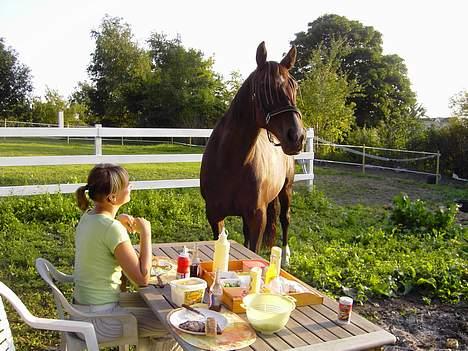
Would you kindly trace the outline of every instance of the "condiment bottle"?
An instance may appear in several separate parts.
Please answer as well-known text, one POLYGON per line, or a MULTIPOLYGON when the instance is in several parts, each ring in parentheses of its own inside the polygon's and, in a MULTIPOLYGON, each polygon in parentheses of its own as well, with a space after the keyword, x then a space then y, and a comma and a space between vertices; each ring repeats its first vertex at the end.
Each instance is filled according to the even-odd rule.
POLYGON ((351 315, 353 302, 353 299, 349 297, 344 296, 339 298, 339 304, 338 308, 337 321, 342 324, 349 324, 351 319, 351 315))
POLYGON ((186 246, 184 246, 182 252, 179 254, 177 262, 177 268, 176 279, 180 279, 187 278, 190 276, 190 259, 188 250, 186 246))
POLYGON ((213 266, 212 271, 215 272, 218 268, 222 272, 228 272, 229 256, 230 244, 227 238, 227 232, 224 227, 219 235, 219 237, 214 246, 214 253, 213 266))
POLYGON ((270 281, 280 276, 281 264, 281 258, 282 252, 280 247, 274 246, 271 248, 270 263, 267 269, 265 276, 265 285, 269 285, 270 281))
POLYGON ((221 308, 221 301, 223 293, 223 289, 221 284, 220 282, 220 278, 221 274, 220 269, 216 269, 215 277, 214 281, 209 290, 209 309, 212 310, 219 312, 221 308))
POLYGON ((252 267, 250 271, 250 279, 249 294, 253 294, 260 293, 261 285, 261 281, 262 269, 259 267, 252 267))
POLYGON ((192 260, 190 267, 190 277, 199 277, 200 275, 200 260, 198 256, 198 248, 197 244, 195 244, 193 253, 192 260))

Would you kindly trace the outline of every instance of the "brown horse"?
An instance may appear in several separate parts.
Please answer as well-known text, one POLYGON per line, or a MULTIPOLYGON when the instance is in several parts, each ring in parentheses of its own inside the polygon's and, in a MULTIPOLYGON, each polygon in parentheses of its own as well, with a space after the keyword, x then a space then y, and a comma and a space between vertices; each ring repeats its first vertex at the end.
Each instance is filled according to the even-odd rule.
POLYGON ((280 63, 270 61, 266 61, 267 54, 264 41, 258 46, 256 56, 257 68, 246 80, 237 93, 228 110, 216 125, 208 141, 202 160, 200 178, 200 189, 206 204, 206 215, 213 231, 215 240, 224 226, 224 218, 231 215, 243 217, 244 246, 258 253, 262 241, 270 248, 275 242, 278 201, 280 206, 280 219, 283 236, 283 264, 289 264, 288 230, 294 171, 294 160, 291 155, 298 154, 302 149, 305 138, 305 132, 299 111, 296 107, 296 98, 297 84, 288 71, 293 67, 296 57, 296 48, 292 48, 280 63))

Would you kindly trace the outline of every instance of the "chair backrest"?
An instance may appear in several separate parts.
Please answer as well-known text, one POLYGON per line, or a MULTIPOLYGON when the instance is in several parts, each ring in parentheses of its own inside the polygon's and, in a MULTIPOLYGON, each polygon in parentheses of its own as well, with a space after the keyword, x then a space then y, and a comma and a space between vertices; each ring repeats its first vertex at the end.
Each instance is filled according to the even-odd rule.
POLYGON ((0 350, 4 350, 13 351, 15 350, 13 339, 11 331, 5 310, 1 296, 0 297, 0 350))
POLYGON ((93 325, 89 322, 62 320, 43 318, 39 318, 32 315, 16 294, 3 283, 0 281, 0 351, 15 351, 12 334, 2 300, 2 296, 9 302, 20 316, 22 320, 32 328, 52 330, 64 332, 68 332, 79 333, 83 335, 85 339, 85 345, 89 351, 98 351, 98 347, 97 340, 93 325))
POLYGON ((69 314, 75 315, 76 309, 72 307, 61 291, 56 285, 54 281, 63 282, 73 282, 73 276, 64 274, 65 273, 60 272, 47 260, 43 258, 36 258, 36 268, 38 272, 44 281, 51 287, 55 302, 59 318, 66 319, 65 312, 69 314))

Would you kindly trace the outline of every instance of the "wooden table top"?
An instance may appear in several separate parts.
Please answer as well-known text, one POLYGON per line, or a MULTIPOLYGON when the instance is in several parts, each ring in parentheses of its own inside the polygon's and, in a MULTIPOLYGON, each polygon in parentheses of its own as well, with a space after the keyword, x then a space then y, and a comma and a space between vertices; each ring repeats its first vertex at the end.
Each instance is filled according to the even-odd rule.
MULTIPOLYGON (((335 323, 338 305, 336 301, 325 296, 323 304, 298 307, 291 313, 291 317, 284 329, 272 335, 257 334, 256 342, 243 350, 270 351, 276 351, 294 350, 299 351, 344 350, 368 350, 375 349, 387 344, 393 344, 396 340, 393 335, 353 312, 350 324, 344 325, 335 323)), ((139 290, 142 297, 162 322, 175 337, 184 350, 191 351, 200 350, 184 342, 173 331, 172 327, 168 325, 166 318, 167 314, 176 307, 171 303, 169 285, 162 289, 151 286, 139 290)), ((184 245, 192 249, 195 242, 180 243, 171 243, 153 244, 153 255, 160 256, 166 256, 175 260, 184 245)), ((231 239, 230 260, 257 259, 263 258, 231 239)), ((197 243, 199 256, 202 261, 212 261, 214 246, 214 241, 202 241, 197 243)), ((245 314, 240 314, 242 318, 246 319, 245 314)))

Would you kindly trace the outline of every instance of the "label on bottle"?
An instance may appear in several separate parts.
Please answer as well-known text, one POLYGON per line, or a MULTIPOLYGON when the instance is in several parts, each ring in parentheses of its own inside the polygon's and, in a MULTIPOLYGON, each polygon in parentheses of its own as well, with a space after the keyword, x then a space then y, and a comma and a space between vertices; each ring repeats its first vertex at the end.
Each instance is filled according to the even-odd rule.
POLYGON ((190 273, 188 272, 177 272, 176 275, 176 279, 181 279, 188 278, 190 277, 190 273))
POLYGON ((217 311, 219 312, 221 308, 221 301, 222 295, 211 293, 209 295, 209 309, 212 310, 217 311))

